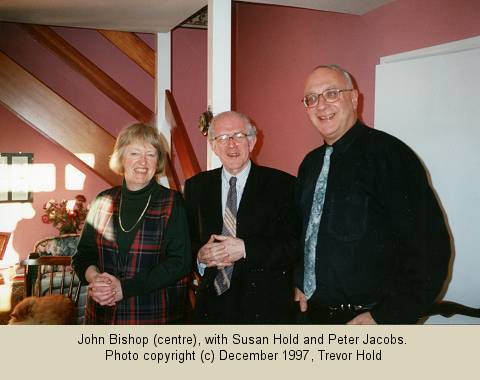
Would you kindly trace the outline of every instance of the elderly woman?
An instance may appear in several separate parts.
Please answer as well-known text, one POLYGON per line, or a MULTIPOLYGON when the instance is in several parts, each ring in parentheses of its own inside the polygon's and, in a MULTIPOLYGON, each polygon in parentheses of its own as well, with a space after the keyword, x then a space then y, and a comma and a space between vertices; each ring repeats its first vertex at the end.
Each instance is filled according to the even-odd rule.
POLYGON ((155 128, 142 124, 134 124, 121 131, 117 139, 110 162, 110 169, 123 176, 123 185, 101 192, 92 204, 72 263, 82 281, 89 284, 85 324, 160 324, 182 322, 183 310, 186 303, 186 274, 191 270, 190 241, 185 213, 181 195, 158 184, 154 177, 164 169, 164 153, 158 133, 155 128))

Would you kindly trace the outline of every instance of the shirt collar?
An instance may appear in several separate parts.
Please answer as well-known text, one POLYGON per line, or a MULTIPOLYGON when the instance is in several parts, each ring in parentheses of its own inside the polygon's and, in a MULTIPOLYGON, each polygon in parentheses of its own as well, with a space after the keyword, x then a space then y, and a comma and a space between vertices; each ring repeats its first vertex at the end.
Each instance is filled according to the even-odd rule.
POLYGON ((362 133, 364 124, 358 119, 355 123, 342 137, 333 144, 333 154, 341 154, 347 151, 347 150, 352 144, 358 136, 362 133))
MULTIPOLYGON (((251 160, 249 160, 243 169, 238 173, 234 176, 238 179, 237 180, 238 187, 243 187, 246 182, 247 179, 251 168, 251 160)), ((222 179, 228 184, 230 179, 233 175, 228 172, 223 166, 222 169, 222 179)))

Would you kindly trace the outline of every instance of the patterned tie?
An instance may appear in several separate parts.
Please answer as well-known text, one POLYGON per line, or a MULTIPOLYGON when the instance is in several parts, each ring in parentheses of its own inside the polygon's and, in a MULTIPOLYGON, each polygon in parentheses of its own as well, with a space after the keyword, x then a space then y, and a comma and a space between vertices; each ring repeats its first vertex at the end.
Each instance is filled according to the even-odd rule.
MULTIPOLYGON (((230 187, 228 193, 223 222, 222 235, 236 237, 236 224, 237 206, 236 177, 231 177, 229 181, 230 187)), ((231 276, 233 271, 233 265, 219 269, 214 281, 215 290, 219 296, 229 289, 231 276)))
POLYGON ((307 300, 312 296, 316 288, 315 262, 316 256, 316 249, 318 233, 324 202, 327 184, 330 162, 330 157, 334 147, 327 146, 325 153, 323 165, 319 176, 317 180, 313 200, 309 222, 307 228, 305 239, 304 288, 304 293, 307 300))

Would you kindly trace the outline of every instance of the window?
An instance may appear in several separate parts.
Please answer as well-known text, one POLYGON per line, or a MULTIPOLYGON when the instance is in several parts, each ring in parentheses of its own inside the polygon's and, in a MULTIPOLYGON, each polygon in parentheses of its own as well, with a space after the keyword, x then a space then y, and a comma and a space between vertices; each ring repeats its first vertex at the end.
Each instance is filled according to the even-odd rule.
POLYGON ((30 182, 32 178, 30 174, 33 161, 33 153, 0 153, 0 202, 33 202, 33 196, 30 182))

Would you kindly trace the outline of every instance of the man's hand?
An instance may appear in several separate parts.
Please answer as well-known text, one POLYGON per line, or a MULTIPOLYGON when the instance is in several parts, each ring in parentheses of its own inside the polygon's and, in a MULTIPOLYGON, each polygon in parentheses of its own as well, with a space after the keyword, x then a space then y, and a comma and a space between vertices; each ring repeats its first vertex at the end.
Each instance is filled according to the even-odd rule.
POLYGON ((225 249, 225 245, 223 243, 215 241, 215 235, 211 235, 211 236, 207 243, 203 246, 202 246, 198 252, 197 258, 199 262, 204 264, 208 267, 218 266, 228 258, 228 255, 225 249))
POLYGON ((294 301, 299 302, 300 311, 302 312, 306 312, 308 307, 307 300, 303 292, 301 291, 297 288, 295 288, 294 293, 294 301))
POLYGON ((214 239, 224 246, 224 249, 227 256, 224 260, 216 266, 221 267, 233 265, 233 263, 241 259, 246 257, 245 245, 242 239, 230 236, 218 235, 212 235, 214 239))
POLYGON ((361 314, 360 314, 347 323, 347 325, 375 325, 377 324, 375 320, 373 318, 370 312, 366 312, 361 314))

